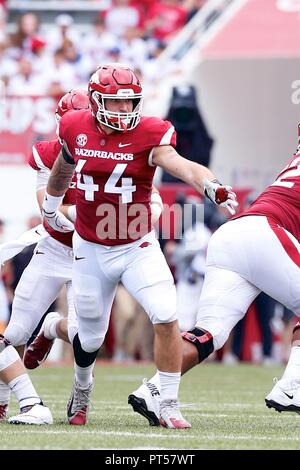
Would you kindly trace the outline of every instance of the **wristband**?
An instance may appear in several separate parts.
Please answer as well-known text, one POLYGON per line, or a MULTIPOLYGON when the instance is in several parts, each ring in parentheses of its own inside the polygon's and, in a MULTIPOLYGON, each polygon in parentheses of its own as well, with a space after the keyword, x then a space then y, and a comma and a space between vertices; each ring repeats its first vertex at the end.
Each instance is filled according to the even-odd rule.
POLYGON ((47 193, 47 191, 45 191, 44 199, 42 207, 44 212, 47 214, 50 213, 55 213, 58 209, 62 202, 64 195, 60 196, 53 196, 47 193))

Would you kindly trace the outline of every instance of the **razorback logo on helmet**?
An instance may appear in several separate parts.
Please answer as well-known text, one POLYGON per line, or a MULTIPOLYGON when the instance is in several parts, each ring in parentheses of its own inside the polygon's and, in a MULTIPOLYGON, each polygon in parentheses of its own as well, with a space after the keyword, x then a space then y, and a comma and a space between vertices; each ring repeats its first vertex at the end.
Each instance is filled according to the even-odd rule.
POLYGON ((126 66, 118 64, 109 64, 99 67, 90 79, 88 88, 91 108, 94 116, 100 123, 115 130, 124 131, 134 129, 140 121, 142 106, 142 87, 138 78, 130 68, 126 66), (131 99, 133 106, 131 112, 118 112, 106 110, 105 99, 115 99, 126 100, 131 99))

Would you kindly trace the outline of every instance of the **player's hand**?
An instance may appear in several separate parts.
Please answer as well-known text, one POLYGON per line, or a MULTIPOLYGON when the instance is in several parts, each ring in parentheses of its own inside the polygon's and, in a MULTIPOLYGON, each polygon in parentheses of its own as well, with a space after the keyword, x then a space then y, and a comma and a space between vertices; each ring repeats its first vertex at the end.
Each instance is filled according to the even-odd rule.
POLYGON ((205 195, 213 202, 216 204, 226 208, 231 215, 234 215, 236 212, 236 208, 238 205, 236 198, 236 194, 232 191, 232 187, 227 185, 222 185, 215 181, 209 181, 208 179, 204 179, 203 182, 205 195))
POLYGON ((69 232, 74 230, 74 224, 71 222, 59 211, 58 210, 53 212, 47 212, 43 209, 42 208, 42 213, 43 219, 47 221, 48 225, 53 229, 60 232, 69 232))

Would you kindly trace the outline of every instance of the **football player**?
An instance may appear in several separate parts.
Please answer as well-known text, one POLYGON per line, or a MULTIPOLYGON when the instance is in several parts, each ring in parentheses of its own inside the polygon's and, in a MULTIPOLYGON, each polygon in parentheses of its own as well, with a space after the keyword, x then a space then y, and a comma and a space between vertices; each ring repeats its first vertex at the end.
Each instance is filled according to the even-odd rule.
MULTIPOLYGON (((6 251, 12 255, 16 254, 15 250, 20 250, 27 244, 42 238, 38 243, 31 261, 25 270, 16 289, 10 321, 5 331, 5 337, 15 346, 20 346, 26 344, 40 320, 51 304, 57 297, 63 285, 66 285, 68 308, 68 318, 64 318, 56 312, 50 312, 46 317, 38 335, 25 351, 23 360, 27 369, 35 369, 46 359, 53 345, 55 339, 58 338, 71 343, 77 331, 77 320, 72 295, 72 287, 71 283, 73 258, 72 243, 73 232, 62 233, 51 227, 45 222, 44 227, 49 236, 45 237, 40 227, 29 232, 17 243, 8 242, 2 251, 2 260, 6 251)), ((59 153, 61 147, 58 140, 37 142, 33 147, 29 160, 29 165, 37 172, 36 189, 37 201, 41 207, 51 169, 59 153)), ((89 105, 88 93, 83 90, 72 90, 59 101, 55 114, 57 123, 66 112, 87 109, 89 105)), ((59 209, 72 221, 76 219, 75 198, 75 189, 76 181, 72 180, 59 209)), ((151 205, 152 223, 156 222, 162 210, 162 200, 157 190, 153 186, 151 196, 151 205)), ((0 381, 0 401, 8 405, 10 390, 6 385, 0 381)))
POLYGON ((168 428, 189 428, 190 424, 181 415, 178 402, 178 392, 181 374, 182 346, 176 315, 176 293, 173 279, 151 226, 150 198, 153 178, 156 167, 160 167, 194 187, 201 193, 205 192, 216 203, 222 205, 234 214, 237 202, 230 188, 219 184, 209 169, 183 158, 175 151, 176 135, 172 123, 153 117, 142 117, 142 87, 139 80, 129 67, 118 64, 108 64, 100 67, 91 77, 88 88, 91 109, 67 114, 60 119, 59 134, 63 148, 52 169, 43 204, 43 214, 48 223, 62 231, 69 230, 69 221, 57 211, 75 170, 77 178, 76 215, 75 232, 73 238, 74 255, 73 274, 73 291, 79 330, 73 341, 75 364, 75 381, 68 408, 68 417, 71 424, 84 425, 87 419, 89 403, 93 385, 93 369, 97 354, 106 334, 112 304, 119 281, 143 307, 154 325, 155 339, 155 361, 159 371, 161 385, 160 422, 168 428))
MULTIPOLYGON (((45 221, 43 226, 49 235, 45 237, 43 233, 34 251, 34 254, 29 264, 23 273, 16 289, 13 301, 11 318, 5 330, 4 335, 7 340, 21 352, 44 314, 57 297, 62 287, 66 284, 68 304, 68 321, 63 321, 58 313, 52 312, 48 314, 42 328, 44 333, 40 338, 36 350, 36 357, 31 357, 29 352, 24 359, 26 367, 33 368, 49 354, 55 336, 67 341, 72 340, 77 330, 76 316, 73 302, 71 285, 73 256, 72 247, 72 232, 64 233, 58 232, 45 221)), ((58 140, 47 142, 38 142, 34 145, 28 162, 37 172, 36 188, 38 203, 42 204, 45 189, 51 169, 59 153, 61 146, 58 140)), ((89 107, 87 92, 79 90, 72 90, 61 99, 56 110, 56 119, 59 120, 63 114, 70 110, 76 110, 89 107)), ((71 220, 75 220, 75 195, 74 180, 70 184, 60 208, 71 220)), ((5 404, 9 402, 10 389, 0 380, 0 403, 5 404)), ((32 244, 35 240, 31 234, 32 244)), ((21 251, 23 243, 19 243, 21 251)), ((69 221, 71 228, 73 224, 69 221)))
MULTIPOLYGON (((183 342, 183 354, 182 373, 186 372, 208 357, 212 352, 221 348, 226 341, 232 329, 245 314, 253 300, 263 291, 299 316, 300 312, 300 186, 300 145, 296 153, 271 185, 243 212, 220 227, 212 236, 209 243, 206 264, 207 268, 203 288, 201 293, 197 319, 195 328, 182 334, 183 342)), ((294 328, 290 358, 282 378, 275 385, 265 399, 267 407, 272 407, 279 411, 300 411, 300 322, 294 328)), ((146 417, 151 424, 159 424, 159 408, 160 392, 159 373, 148 381, 144 380, 143 385, 129 396, 129 402, 135 411, 146 417)))

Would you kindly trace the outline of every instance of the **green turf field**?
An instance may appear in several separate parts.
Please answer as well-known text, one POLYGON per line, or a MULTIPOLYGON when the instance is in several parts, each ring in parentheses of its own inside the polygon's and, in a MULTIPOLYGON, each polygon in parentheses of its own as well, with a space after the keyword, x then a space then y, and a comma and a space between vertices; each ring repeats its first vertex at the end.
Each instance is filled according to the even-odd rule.
MULTIPOLYGON (((181 400, 184 414, 191 422, 193 426, 190 430, 169 430, 161 428, 150 427, 145 419, 133 412, 127 401, 128 394, 135 389, 144 376, 150 377, 155 368, 150 365, 140 365, 121 366, 105 364, 97 366, 95 370, 95 386, 89 424, 84 427, 68 426, 66 418, 66 405, 69 395, 73 378, 72 366, 50 367, 42 367, 32 373, 33 381, 46 404, 52 409, 55 425, 42 427, 18 426, 1 423, 0 449, 239 449, 300 449, 300 417, 294 413, 278 413, 264 406, 264 396, 271 389, 273 376, 281 376, 282 368, 261 367, 248 365, 234 366, 226 366, 215 364, 207 364, 196 368, 183 378, 181 388, 181 400)), ((16 413, 17 408, 14 400, 8 414, 16 413)))

